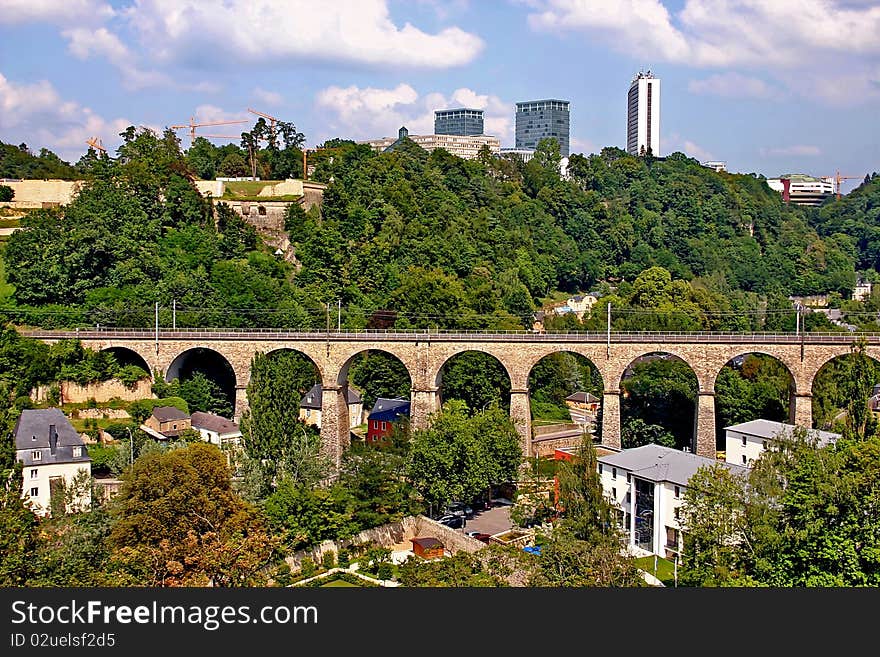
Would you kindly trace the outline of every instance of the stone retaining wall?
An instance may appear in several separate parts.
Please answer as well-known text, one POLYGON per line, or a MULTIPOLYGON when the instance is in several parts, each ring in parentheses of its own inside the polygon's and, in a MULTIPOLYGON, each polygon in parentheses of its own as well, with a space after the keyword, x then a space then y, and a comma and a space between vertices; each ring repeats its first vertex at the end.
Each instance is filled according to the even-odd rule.
POLYGON ((446 550, 454 554, 460 551, 472 553, 484 548, 485 544, 458 531, 441 524, 425 516, 410 516, 398 521, 363 531, 348 539, 337 541, 325 541, 313 547, 300 550, 288 556, 286 561, 294 571, 298 570, 301 560, 306 557, 312 558, 316 563, 320 563, 324 554, 328 552, 339 552, 340 548, 347 548, 351 546, 372 543, 387 547, 402 543, 414 537, 433 536, 442 542, 446 550))

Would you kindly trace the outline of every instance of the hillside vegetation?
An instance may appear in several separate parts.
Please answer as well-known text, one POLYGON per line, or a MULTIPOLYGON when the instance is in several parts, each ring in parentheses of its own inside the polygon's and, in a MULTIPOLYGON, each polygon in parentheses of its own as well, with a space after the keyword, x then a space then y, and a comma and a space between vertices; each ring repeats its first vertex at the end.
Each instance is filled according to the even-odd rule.
MULTIPOLYGON (((596 288, 606 293, 615 329, 780 329, 795 321, 787 295, 832 292, 845 299, 851 292, 857 268, 874 267, 878 183, 871 179, 849 197, 814 211, 784 204, 759 176, 713 172, 678 152, 666 158, 636 158, 612 147, 590 156, 572 155, 567 179, 559 178, 556 142, 544 142, 529 164, 484 154, 468 162, 439 149, 429 154, 409 141, 389 153, 378 154, 351 141, 333 140, 333 158, 319 159, 315 178, 329 182, 321 210, 291 206, 285 223, 297 257, 294 265, 274 256, 248 225, 221 203, 213 210, 193 186, 192 154, 182 152, 177 136, 130 128, 115 160, 95 157, 81 162, 89 181, 70 207, 32 212, 9 241, 6 252, 7 280, 16 290, 0 309, 11 320, 45 326, 86 324, 150 326, 156 301, 165 309, 176 299, 179 325, 326 328, 326 304, 341 304, 343 327, 529 328, 537 300, 557 291, 572 292, 596 288)), ((605 328, 604 302, 585 328, 605 328)), ((819 319, 806 327, 829 328, 819 319)))

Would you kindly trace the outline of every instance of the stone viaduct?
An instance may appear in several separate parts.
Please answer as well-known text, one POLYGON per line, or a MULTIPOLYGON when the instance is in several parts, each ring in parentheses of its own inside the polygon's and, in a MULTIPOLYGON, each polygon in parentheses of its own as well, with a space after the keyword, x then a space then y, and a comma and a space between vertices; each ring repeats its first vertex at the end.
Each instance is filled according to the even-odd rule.
MULTIPOLYGON (((337 463, 349 440, 346 403, 343 396, 351 360, 360 353, 373 349, 393 355, 403 363, 411 376, 412 401, 411 422, 416 429, 427 426, 428 416, 439 408, 442 367, 452 356, 468 351, 484 352, 497 358, 506 370, 511 382, 510 414, 521 435, 523 454, 531 454, 531 430, 528 379, 532 368, 544 357, 557 352, 569 352, 587 357, 598 369, 604 382, 602 434, 603 444, 620 447, 620 383, 626 368, 641 356, 659 352, 678 357, 692 368, 699 385, 695 419, 695 452, 712 458, 715 453, 715 379, 722 367, 733 359, 753 352, 773 356, 786 366, 792 377, 790 422, 812 427, 812 383, 819 369, 831 359, 851 352, 855 337, 845 334, 620 333, 578 333, 387 331, 303 333, 277 330, 163 330, 31 331, 25 334, 49 342, 76 337, 93 350, 126 349, 140 356, 149 367, 167 377, 181 358, 199 348, 213 351, 227 361, 235 375, 235 415, 237 419, 247 408, 246 388, 250 377, 250 364, 254 354, 293 349, 311 359, 317 368, 323 387, 321 437, 337 463)), ((867 353, 880 361, 880 335, 867 335, 867 353)))

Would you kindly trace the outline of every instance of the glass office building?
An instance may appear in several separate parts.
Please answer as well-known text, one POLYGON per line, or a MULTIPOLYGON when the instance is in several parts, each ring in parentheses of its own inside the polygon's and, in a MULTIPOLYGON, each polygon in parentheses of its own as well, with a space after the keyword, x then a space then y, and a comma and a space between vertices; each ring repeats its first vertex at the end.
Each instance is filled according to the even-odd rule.
POLYGON ((569 154, 570 102, 556 99, 546 99, 533 101, 517 102, 516 107, 516 124, 515 131, 516 149, 535 149, 541 140, 548 137, 556 138, 559 143, 561 155, 566 158, 569 154))
POLYGON ((483 110, 466 108, 435 110, 434 134, 441 135, 454 135, 469 136, 482 135, 484 131, 484 115, 483 110))

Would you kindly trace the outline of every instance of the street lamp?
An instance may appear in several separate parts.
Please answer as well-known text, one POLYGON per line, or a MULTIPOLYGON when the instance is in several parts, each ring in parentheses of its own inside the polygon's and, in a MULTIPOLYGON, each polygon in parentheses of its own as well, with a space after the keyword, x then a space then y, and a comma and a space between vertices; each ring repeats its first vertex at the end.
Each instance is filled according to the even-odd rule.
POLYGON ((132 434, 130 428, 126 427, 128 433, 130 438, 130 465, 133 465, 134 457, 134 446, 132 434))

